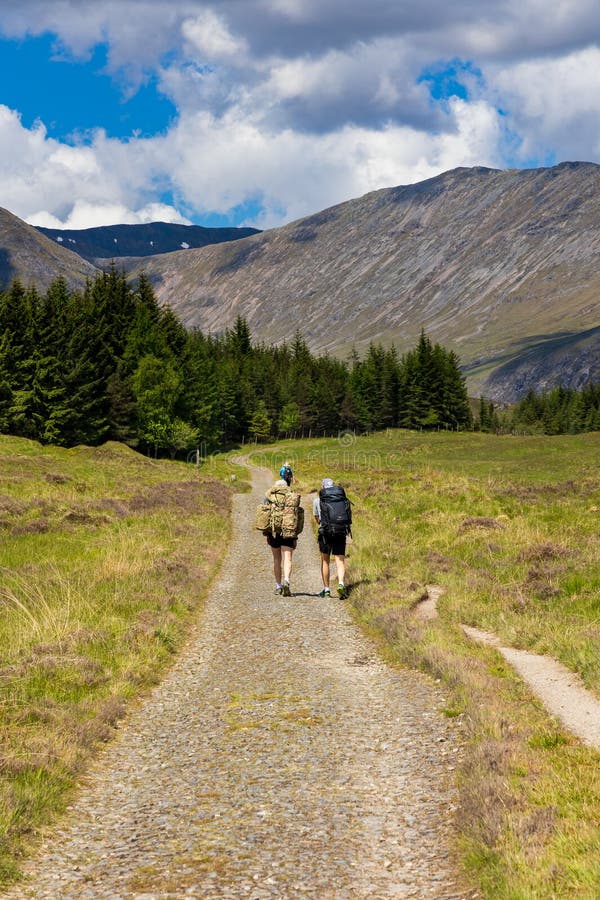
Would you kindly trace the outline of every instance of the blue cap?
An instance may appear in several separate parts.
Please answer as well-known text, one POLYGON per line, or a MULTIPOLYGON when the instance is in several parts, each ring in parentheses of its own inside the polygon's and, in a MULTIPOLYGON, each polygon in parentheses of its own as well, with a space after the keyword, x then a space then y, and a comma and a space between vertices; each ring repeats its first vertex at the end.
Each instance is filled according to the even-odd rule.
POLYGON ((281 477, 289 486, 293 478, 293 473, 292 468, 288 464, 284 464, 281 468, 279 473, 281 477))

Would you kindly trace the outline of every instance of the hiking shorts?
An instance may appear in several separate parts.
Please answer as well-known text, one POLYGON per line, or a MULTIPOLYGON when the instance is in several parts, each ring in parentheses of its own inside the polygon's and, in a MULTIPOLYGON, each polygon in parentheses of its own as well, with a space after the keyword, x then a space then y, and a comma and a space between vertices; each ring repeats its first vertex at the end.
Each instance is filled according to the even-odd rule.
POLYGON ((346 535, 327 535, 319 529, 318 536, 318 544, 321 553, 337 556, 345 556, 346 542, 346 535))
POLYGON ((286 538, 276 535, 266 534, 267 542, 271 548, 276 548, 287 547, 293 550, 296 549, 297 543, 297 538, 286 538))

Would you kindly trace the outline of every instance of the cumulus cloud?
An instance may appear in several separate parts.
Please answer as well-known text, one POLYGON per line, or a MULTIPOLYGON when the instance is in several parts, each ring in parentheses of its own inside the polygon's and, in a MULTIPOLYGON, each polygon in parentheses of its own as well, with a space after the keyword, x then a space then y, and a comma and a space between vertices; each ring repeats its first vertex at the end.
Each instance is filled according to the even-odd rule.
POLYGON ((204 60, 210 61, 235 58, 239 60, 240 55, 245 54, 246 45, 244 39, 235 37, 228 29, 225 23, 212 10, 208 9, 194 17, 183 20, 181 30, 184 38, 195 52, 200 54, 204 60))
POLYGON ((12 111, 0 107, 0 136, 6 137, 4 159, 9 144, 16 149, 9 174, 0 170, 0 192, 6 206, 31 223, 51 227, 81 228, 117 222, 135 223, 153 221, 190 222, 175 207, 149 200, 155 180, 162 176, 182 208, 200 211, 228 210, 253 201, 262 211, 250 222, 267 228, 374 189, 419 180, 456 165, 495 164, 499 124, 495 111, 483 103, 469 104, 456 100, 452 105, 453 130, 432 135, 406 126, 389 125, 379 131, 348 124, 337 131, 315 136, 288 130, 269 134, 249 119, 242 123, 234 115, 216 120, 207 113, 182 118, 165 136, 123 143, 97 132, 91 145, 70 147, 47 137, 42 126, 26 129, 12 111), (36 170, 35 182, 31 178, 31 166, 36 170))
POLYGON ((29 129, 23 126, 19 116, 5 106, 0 106, 0 193, 2 205, 33 224, 55 227, 83 228, 117 221, 134 223, 160 220, 185 223, 190 222, 177 209, 150 199, 157 175, 155 149, 152 142, 139 141, 127 143, 108 139, 101 130, 96 133, 90 145, 71 146, 48 137, 43 125, 39 122, 29 129))
POLYGON ((578 159, 597 160, 600 156, 600 48, 589 47, 559 58, 534 59, 500 71, 492 79, 499 99, 509 116, 513 129, 521 138, 520 154, 525 158, 547 155, 549 147, 557 159, 578 159))
POLYGON ((60 219, 48 211, 42 210, 29 217, 28 222, 32 225, 50 228, 73 229, 77 230, 101 226, 111 223, 126 224, 145 224, 153 222, 164 222, 178 224, 192 224, 189 219, 182 216, 175 210, 165 204, 151 203, 135 211, 130 210, 122 204, 114 203, 93 203, 78 199, 73 205, 66 219, 60 219))
POLYGON ((271 121, 303 131, 327 132, 334 131, 348 123, 377 128, 396 122, 424 129, 444 128, 444 118, 430 102, 428 91, 417 79, 420 63, 411 48, 399 40, 381 39, 369 44, 359 43, 345 51, 331 50, 317 57, 282 58, 271 60, 264 83, 256 88, 253 99, 271 121))
POLYGON ((377 0, 84 0, 5 0, 0 6, 0 33, 13 37, 51 33, 56 37, 56 52, 84 59, 99 42, 108 47, 108 70, 126 91, 134 91, 152 74, 162 90, 175 104, 179 114, 164 134, 118 141, 100 129, 75 141, 50 138, 42 122, 25 129, 16 110, 0 106, 0 187, 2 204, 31 222, 78 227, 115 222, 184 221, 253 204, 260 210, 249 224, 274 225, 377 188, 416 181, 458 165, 511 165, 516 161, 574 158, 600 159, 600 23, 596 0, 567 0, 549 5, 543 0, 420 0, 419 4, 377 0), (454 86, 439 87, 445 70, 453 72, 454 86), (160 201, 171 194, 174 204, 160 201))
POLYGON ((293 57, 347 48, 359 42, 369 43, 378 38, 408 37, 415 44, 450 55, 469 51, 485 59, 489 55, 515 60, 540 52, 569 52, 581 43, 594 43, 600 39, 600 21, 596 0, 563 0, 551 4, 544 0, 456 0, 421 0, 417 3, 364 0, 170 0, 52 0, 3 0, 0 9, 0 31, 14 37, 51 32, 74 54, 85 54, 100 39, 110 43, 113 65, 157 66, 162 55, 175 47, 182 34, 193 42, 198 39, 205 49, 230 49, 238 44, 248 48, 256 60, 276 56, 293 57))
POLYGON ((70 0, 4 0, 0 6, 0 33, 8 37, 21 38, 49 33, 56 36, 56 55, 67 54, 83 59, 87 58, 95 45, 105 43, 109 48, 108 70, 121 75, 135 86, 142 80, 145 71, 155 69, 164 55, 181 43, 181 24, 206 4, 195 2, 169 2, 163 0, 79 0, 75 3, 70 0))
POLYGON ((233 118, 215 121, 203 114, 183 121, 163 140, 162 152, 177 161, 173 177, 176 191, 198 209, 231 208, 258 197, 263 208, 261 215, 248 224, 270 227, 375 189, 417 181, 458 165, 496 165, 499 161, 497 147, 501 126, 497 112, 482 102, 471 104, 456 100, 451 103, 452 130, 432 135, 406 126, 389 125, 379 131, 348 125, 335 132, 315 136, 296 132, 289 129, 273 134, 266 133, 250 121, 241 124, 233 118))

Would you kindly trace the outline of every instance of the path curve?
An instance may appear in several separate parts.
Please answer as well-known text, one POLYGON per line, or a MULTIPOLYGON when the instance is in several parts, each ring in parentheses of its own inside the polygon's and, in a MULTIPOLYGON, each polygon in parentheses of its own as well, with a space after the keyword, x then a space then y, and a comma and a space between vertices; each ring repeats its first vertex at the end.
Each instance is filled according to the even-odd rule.
POLYGON ((51 834, 25 871, 29 880, 5 894, 11 900, 51 898, 55 900, 185 898, 282 898, 330 900, 381 900, 385 898, 456 899, 475 895, 460 889, 452 848, 455 796, 452 777, 457 758, 456 723, 439 714, 443 699, 435 686, 417 673, 391 670, 352 622, 345 602, 318 598, 318 553, 310 528, 301 536, 295 556, 291 598, 274 596, 270 554, 262 536, 252 530, 254 510, 271 479, 264 470, 254 470, 252 492, 234 497, 234 538, 221 574, 210 593, 200 625, 170 673, 126 721, 119 734, 95 764, 65 822, 51 834))
POLYGON ((496 648, 509 663, 514 667, 551 714, 556 716, 564 726, 580 739, 584 744, 600 750, 600 701, 585 686, 580 676, 553 658, 506 646, 497 635, 470 626, 462 625, 463 630, 468 637, 477 642, 496 648))
MULTIPOLYGON (((553 658, 506 646, 497 635, 474 627, 462 624, 462 631, 473 641, 495 648, 511 664, 550 713, 555 716, 562 724, 585 744, 600 751, 600 700, 585 686, 581 677, 553 658)), ((427 589, 427 595, 415 608, 416 616, 425 621, 432 621, 438 618, 437 603, 443 591, 439 586, 429 585, 427 589)))

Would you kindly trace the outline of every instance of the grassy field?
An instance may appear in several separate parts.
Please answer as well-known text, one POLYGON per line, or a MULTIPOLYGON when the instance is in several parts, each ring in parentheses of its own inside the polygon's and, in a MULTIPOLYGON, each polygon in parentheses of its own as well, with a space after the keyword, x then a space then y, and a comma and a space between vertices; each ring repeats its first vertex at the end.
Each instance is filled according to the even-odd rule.
MULTIPOLYGON (((580 674, 590 689, 600 696, 600 434, 549 438, 392 432, 366 438, 294 442, 255 455, 275 472, 285 456, 294 463, 306 501, 326 473, 343 483, 354 503, 354 541, 350 548, 351 606, 358 621, 373 635, 390 661, 420 667, 445 684, 444 714, 457 718, 468 742, 460 777, 461 801, 460 841, 465 864, 485 897, 513 899, 600 897, 600 795, 598 755, 564 732, 494 650, 469 643, 459 625, 464 622, 498 633, 507 644, 552 655, 580 674), (439 619, 427 624, 416 619, 413 609, 430 584, 443 586, 439 619)), ((75 782, 96 749, 110 738, 129 703, 159 679, 188 634, 228 537, 231 467, 226 459, 211 459, 201 472, 181 464, 145 459, 119 445, 63 450, 0 436, 0 885, 15 878, 22 853, 68 803, 75 782)))
POLYGON ((193 466, 147 459, 118 444, 65 450, 0 436, 0 802, 0 885, 16 877, 19 859, 41 826, 48 825, 67 804, 75 781, 93 752, 110 737, 129 702, 158 680, 185 639, 228 540, 230 496, 228 464, 212 462, 210 475, 200 474, 193 466))
POLYGON ((354 503, 354 540, 349 549, 350 599, 356 618, 375 637, 389 660, 422 668, 443 682, 449 698, 443 712, 460 718, 468 738, 465 762, 461 772, 461 848, 468 870, 487 898, 596 898, 600 896, 600 799, 599 756, 561 729, 496 651, 469 643, 460 626, 462 622, 498 633, 506 644, 555 657, 581 676, 588 687, 600 698, 600 434, 552 437, 520 437, 465 434, 391 432, 374 436, 282 444, 253 456, 276 471, 285 457, 293 463, 305 496, 326 474, 341 482, 354 503), (428 624, 415 618, 414 607, 433 583, 443 588, 438 619, 428 624))

